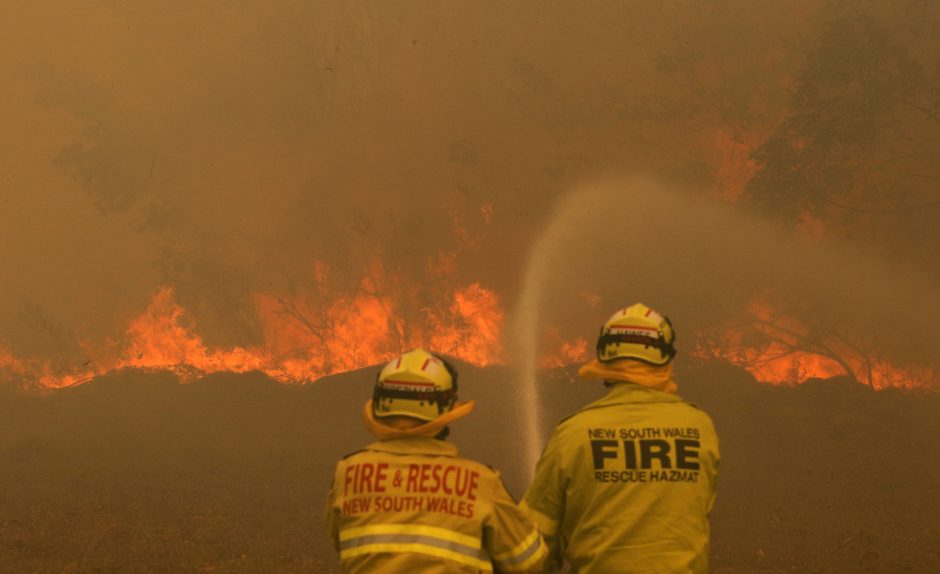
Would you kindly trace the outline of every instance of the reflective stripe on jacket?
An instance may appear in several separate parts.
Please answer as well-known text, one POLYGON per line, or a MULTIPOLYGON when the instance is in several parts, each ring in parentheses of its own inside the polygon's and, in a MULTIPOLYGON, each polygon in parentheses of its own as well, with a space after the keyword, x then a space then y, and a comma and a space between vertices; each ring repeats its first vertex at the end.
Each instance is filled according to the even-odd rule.
POLYGON ((457 447, 444 441, 428 438, 404 438, 377 442, 338 462, 327 508, 327 527, 339 551, 344 570, 349 573, 367 572, 412 573, 541 572, 547 553, 537 528, 518 507, 506 490, 497 471, 477 462, 457 457, 457 447))
POLYGON ((539 525, 554 561, 567 560, 575 573, 699 573, 707 571, 709 530, 707 518, 715 497, 719 454, 717 434, 707 414, 676 396, 629 383, 616 383, 605 397, 587 406, 557 426, 537 466, 533 483, 525 494, 522 506, 539 525))

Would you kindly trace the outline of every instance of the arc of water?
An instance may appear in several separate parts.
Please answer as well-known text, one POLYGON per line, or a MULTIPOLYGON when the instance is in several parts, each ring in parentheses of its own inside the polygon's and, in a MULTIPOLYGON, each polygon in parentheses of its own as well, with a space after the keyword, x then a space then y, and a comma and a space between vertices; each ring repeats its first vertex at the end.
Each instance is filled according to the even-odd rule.
POLYGON ((537 386, 539 318, 538 307, 541 279, 541 267, 531 260, 525 275, 521 299, 517 307, 515 330, 517 346, 520 384, 518 388, 524 417, 523 439, 524 447, 525 467, 530 475, 534 470, 541 448, 542 419, 537 386))
POLYGON ((542 408, 539 400, 537 379, 541 325, 540 310, 543 290, 551 262, 551 256, 555 238, 560 234, 559 215, 565 213, 564 205, 561 208, 531 250, 524 272, 521 294, 516 306, 513 332, 515 347, 515 362, 518 369, 520 401, 525 419, 523 431, 524 458, 527 471, 531 477, 543 446, 543 429, 542 408))

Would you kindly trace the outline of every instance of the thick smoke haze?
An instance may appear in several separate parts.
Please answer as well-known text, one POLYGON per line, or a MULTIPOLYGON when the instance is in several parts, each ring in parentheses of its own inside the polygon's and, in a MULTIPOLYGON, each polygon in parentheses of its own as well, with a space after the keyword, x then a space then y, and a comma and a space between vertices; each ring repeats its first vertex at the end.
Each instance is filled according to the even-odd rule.
POLYGON ((416 345, 449 355, 460 370, 460 394, 478 408, 450 430, 463 455, 498 467, 514 495, 522 494, 554 423, 605 392, 601 384, 568 384, 593 350, 598 328, 616 310, 639 300, 670 316, 676 327, 678 393, 713 416, 723 448, 719 494, 711 520, 711 568, 717 572, 940 572, 940 461, 936 416, 940 400, 940 257, 940 2, 923 0, 473 0, 47 0, 1 0, 0 9, 0 572, 340 572, 340 560, 321 522, 335 461, 372 440, 360 420, 380 363, 416 345))
MULTIPOLYGON (((587 347, 618 301, 624 306, 640 301, 676 318, 677 347, 685 363, 712 350, 707 335, 735 324, 754 324, 754 318, 747 316, 748 301, 772 305, 779 311, 796 315, 804 325, 825 325, 823 332, 797 330, 823 355, 847 354, 864 361, 890 360, 934 371, 940 367, 935 347, 936 326, 940 318, 940 288, 848 246, 799 238, 750 214, 713 202, 707 202, 681 187, 653 177, 616 176, 580 185, 560 201, 546 228, 532 248, 510 334, 519 372, 518 398, 528 414, 523 436, 528 468, 534 468, 544 439, 545 421, 540 416, 538 370, 543 352, 531 334, 545 331, 546 325, 565 325, 582 335, 587 347)), ((871 374, 857 364, 848 363, 843 370, 871 384, 871 374)), ((806 349, 808 343, 787 338, 794 350, 806 349)), ((724 331, 719 347, 728 346, 724 331)))
MULTIPOLYGON (((599 2, 428 3, 316 2, 217 3, 7 2, 0 10, 0 72, 5 88, 0 100, 5 146, 0 162, 2 182, 0 344, 18 353, 85 362, 80 342, 122 338, 122 330, 161 286, 169 285, 209 345, 257 345, 265 338, 254 310, 258 295, 289 296, 316 293, 316 261, 330 266, 335 294, 354 292, 366 269, 421 284, 477 282, 498 293, 507 310, 518 298, 529 249, 546 225, 558 198, 580 182, 609 170, 659 173, 711 201, 735 201, 756 169, 751 155, 799 104, 793 97, 815 54, 826 47, 827 23, 864 17, 891 33, 934 20, 937 11, 919 4, 904 12, 875 1, 848 8, 836 2, 680 2, 666 5, 599 2)), ((929 229, 935 208, 913 226, 886 218, 843 225, 838 218, 808 223, 869 250, 870 237, 886 230, 895 243, 870 248, 899 253, 897 265, 936 280, 930 242, 911 241, 909 228, 929 229)), ((930 54, 930 39, 910 33, 911 54, 930 54)), ((676 246, 665 257, 695 266, 694 256, 676 246)), ((601 304, 616 307, 632 294, 617 292, 601 304)), ((700 284, 702 297, 725 285, 700 284)))
POLYGON ((853 334, 859 346, 867 342, 885 356, 937 369, 935 342, 936 325, 940 319, 940 290, 924 278, 844 244, 799 238, 750 214, 698 198, 694 194, 650 177, 613 177, 578 187, 560 202, 548 228, 533 249, 530 281, 522 305, 530 316, 521 325, 517 340, 538 329, 537 322, 579 326, 589 339, 613 311, 598 301, 642 301, 681 319, 675 321, 680 348, 689 354, 696 351, 695 333, 702 333, 742 312, 742 302, 756 300, 780 305, 785 312, 798 300, 799 318, 831 326, 834 333, 853 334))

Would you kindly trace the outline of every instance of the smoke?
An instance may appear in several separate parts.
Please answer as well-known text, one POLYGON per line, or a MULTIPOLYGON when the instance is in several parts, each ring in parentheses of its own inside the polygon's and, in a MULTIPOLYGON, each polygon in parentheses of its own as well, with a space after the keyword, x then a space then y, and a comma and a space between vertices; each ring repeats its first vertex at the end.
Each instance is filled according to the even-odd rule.
POLYGON ((877 335, 887 355, 928 364, 935 360, 933 345, 940 312, 937 286, 844 244, 802 238, 761 219, 721 203, 706 201, 680 186, 649 178, 613 178, 584 186, 563 199, 531 256, 542 270, 536 298, 541 321, 584 326, 583 334, 592 336, 606 317, 619 307, 641 300, 673 318, 681 341, 683 332, 691 333, 723 322, 728 316, 737 313, 749 299, 759 295, 782 301, 799 300, 806 306, 805 316, 843 326, 846 332, 877 335), (610 308, 581 303, 578 294, 586 288, 599 296, 610 308))
MULTIPOLYGON (((779 85, 800 66, 799 44, 818 2, 768 6, 739 2, 623 5, 609 2, 436 4, 335 1, 313 3, 275 2, 214 5, 174 2, 5 3, 0 9, 0 73, 5 87, 0 106, 8 149, 1 156, 0 256, 4 264, 0 304, 0 344, 17 352, 63 355, 83 363, 78 342, 115 338, 161 287, 169 284, 209 346, 255 345, 263 335, 254 312, 257 295, 316 295, 316 262, 328 263, 337 292, 348 296, 377 259, 386 273, 420 284, 441 281, 432 270, 445 255, 456 262, 451 280, 460 286, 477 282, 514 301, 530 246, 551 215, 552 204, 576 182, 610 168, 662 170, 708 194, 723 193, 728 160, 746 156, 746 146, 718 149, 714 143, 761 138, 778 117, 785 93, 779 85)), ((708 293, 709 282, 686 287, 708 293)), ((573 328, 584 317, 575 305, 573 328)))
MULTIPOLYGON (((870 342, 881 357, 936 368, 937 326, 940 322, 940 290, 932 284, 848 246, 800 238, 768 222, 727 205, 701 199, 700 194, 668 180, 645 177, 611 177, 578 187, 558 203, 555 213, 531 251, 523 276, 523 288, 513 316, 513 346, 523 380, 522 399, 530 413, 538 413, 536 371, 540 355, 539 336, 545 325, 565 325, 568 332, 593 340, 599 326, 617 309, 640 301, 670 316, 676 329, 680 362, 695 350, 693 334, 729 324, 729 319, 739 316, 755 297, 780 305, 797 306, 801 318, 829 326, 849 339, 870 342), (592 298, 580 296, 587 289, 592 298)), ((537 456, 541 422, 533 415, 527 435, 528 452, 537 456)))

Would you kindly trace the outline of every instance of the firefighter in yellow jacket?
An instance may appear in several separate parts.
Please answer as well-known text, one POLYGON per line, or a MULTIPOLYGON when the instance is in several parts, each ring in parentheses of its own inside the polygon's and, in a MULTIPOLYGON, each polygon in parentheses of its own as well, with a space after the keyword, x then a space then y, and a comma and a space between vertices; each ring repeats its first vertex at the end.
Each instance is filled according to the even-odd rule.
POLYGON ((706 413, 678 397, 671 376, 671 361, 675 355, 673 327, 667 318, 641 303, 616 312, 602 328, 597 345, 597 358, 578 370, 582 379, 604 381, 609 393, 558 424, 537 465, 534 479, 521 505, 537 523, 549 547, 551 563, 569 562, 573 574, 637 573, 702 573, 707 571, 709 532, 707 516, 714 502, 719 457, 718 440, 712 421, 706 413))
POLYGON ((373 397, 364 407, 364 422, 378 441, 344 458, 337 465, 327 508, 327 529, 333 539, 346 573, 418 573, 541 572, 548 552, 534 523, 522 512, 506 490, 497 471, 485 465, 459 457, 457 447, 445 441, 448 424, 472 412, 473 402, 457 403, 457 373, 444 359, 420 349, 405 353, 385 366, 378 375, 373 397))

